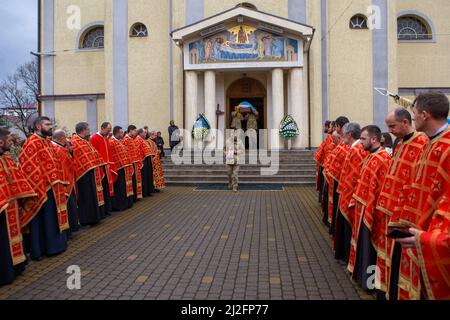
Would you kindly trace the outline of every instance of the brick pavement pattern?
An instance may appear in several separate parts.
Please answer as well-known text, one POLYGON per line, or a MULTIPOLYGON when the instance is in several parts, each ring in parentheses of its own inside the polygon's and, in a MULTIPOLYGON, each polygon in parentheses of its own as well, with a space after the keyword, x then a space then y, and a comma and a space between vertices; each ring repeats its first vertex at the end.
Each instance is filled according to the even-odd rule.
POLYGON ((0 288, 0 299, 79 300, 121 300, 164 299, 188 300, 207 299, 294 300, 372 299, 352 283, 344 267, 334 259, 330 244, 330 238, 320 220, 320 210, 314 187, 286 187, 281 192, 199 192, 190 187, 173 187, 140 202, 132 210, 115 214, 96 227, 85 229, 71 239, 68 251, 61 255, 30 263, 26 271, 13 285, 0 288), (69 290, 66 285, 69 275, 65 272, 72 264, 82 268, 81 290, 69 290))

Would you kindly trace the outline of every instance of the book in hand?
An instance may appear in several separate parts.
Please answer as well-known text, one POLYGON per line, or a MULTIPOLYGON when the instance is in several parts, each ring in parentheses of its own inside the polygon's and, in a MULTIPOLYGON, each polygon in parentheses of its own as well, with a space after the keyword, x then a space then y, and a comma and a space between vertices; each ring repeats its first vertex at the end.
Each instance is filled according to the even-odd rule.
POLYGON ((407 238, 415 236, 414 235, 405 229, 399 228, 391 228, 389 233, 387 235, 388 238, 396 239, 400 239, 407 238))

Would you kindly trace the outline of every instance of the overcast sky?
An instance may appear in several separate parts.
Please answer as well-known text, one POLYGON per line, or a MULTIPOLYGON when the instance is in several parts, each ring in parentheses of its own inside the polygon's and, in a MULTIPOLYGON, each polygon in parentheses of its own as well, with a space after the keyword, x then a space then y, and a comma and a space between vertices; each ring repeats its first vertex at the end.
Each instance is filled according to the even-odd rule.
POLYGON ((6 76, 13 73, 19 65, 29 61, 33 57, 28 53, 31 51, 37 51, 37 0, 0 0, 0 82, 4 80, 6 76))

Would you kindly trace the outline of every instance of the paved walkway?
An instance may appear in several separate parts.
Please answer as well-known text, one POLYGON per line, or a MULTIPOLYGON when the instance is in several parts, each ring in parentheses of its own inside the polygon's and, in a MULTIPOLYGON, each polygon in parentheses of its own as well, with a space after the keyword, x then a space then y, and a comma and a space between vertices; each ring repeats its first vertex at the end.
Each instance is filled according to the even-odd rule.
POLYGON ((115 214, 96 227, 83 230, 70 241, 69 250, 61 255, 30 264, 24 274, 11 286, 0 288, 0 299, 165 299, 362 299, 370 298, 353 285, 343 266, 334 260, 329 237, 320 221, 320 211, 313 188, 307 187, 289 187, 279 192, 197 192, 191 187, 171 187, 161 193, 140 202, 131 211, 115 214), (68 276, 66 269, 72 265, 80 266, 82 273, 81 290, 68 290, 66 284, 68 276))

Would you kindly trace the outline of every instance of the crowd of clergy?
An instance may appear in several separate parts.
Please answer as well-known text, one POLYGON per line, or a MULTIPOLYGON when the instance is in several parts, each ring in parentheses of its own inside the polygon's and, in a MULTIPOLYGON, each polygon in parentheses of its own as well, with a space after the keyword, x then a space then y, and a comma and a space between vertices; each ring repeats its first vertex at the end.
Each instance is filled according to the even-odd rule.
POLYGON ((145 129, 138 129, 132 124, 125 130, 117 125, 114 129, 110 123, 102 124, 100 131, 92 135, 88 124, 83 122, 76 125, 75 132, 70 138, 64 130, 54 130, 51 120, 46 117, 40 117, 33 123, 33 134, 28 137, 21 149, 17 164, 13 161, 10 154, 13 142, 10 132, 0 127, 0 286, 13 283, 17 276, 24 271, 29 260, 39 261, 45 257, 58 255, 67 250, 70 237, 81 229, 87 229, 98 224, 114 212, 122 212, 132 207, 138 201, 162 190, 165 184, 161 162, 161 151, 155 141, 155 137, 145 129))
MULTIPOLYGON (((332 236, 335 258, 345 264, 355 282, 381 299, 397 300, 450 299, 450 128, 447 122, 449 111, 449 100, 443 93, 429 92, 418 96, 414 102, 413 115, 403 107, 392 111, 386 116, 386 126, 397 139, 391 155, 382 144, 382 133, 379 127, 370 125, 363 128, 345 117, 339 117, 334 123, 326 122, 324 130, 328 135, 314 155, 317 165, 317 189, 323 212, 323 221, 332 236)), ((50 118, 40 117, 34 123, 34 133, 24 142, 17 165, 9 155, 13 140, 8 130, 0 128, 0 285, 11 284, 25 268, 29 259, 40 261, 43 257, 58 255, 67 249, 70 236, 82 228, 96 225, 113 212, 120 212, 131 208, 135 202, 163 189, 165 185, 159 149, 147 130, 130 125, 125 132, 123 128, 105 122, 98 133, 91 135, 89 125, 83 122, 76 125, 75 134, 69 138, 63 130, 54 130, 50 118)))
POLYGON ((323 213, 323 222, 330 231, 335 257, 345 265, 354 282, 378 299, 399 300, 450 300, 450 128, 447 122, 449 111, 449 99, 441 92, 428 92, 417 96, 413 108, 413 117, 404 107, 388 112, 385 122, 390 133, 397 138, 392 155, 381 145, 382 133, 379 127, 370 125, 363 128, 343 116, 325 124, 324 132, 328 134, 315 155, 317 166, 317 189, 323 213))

